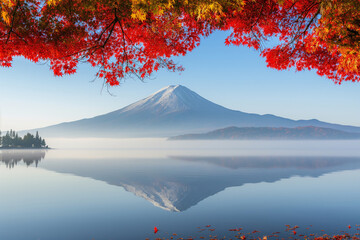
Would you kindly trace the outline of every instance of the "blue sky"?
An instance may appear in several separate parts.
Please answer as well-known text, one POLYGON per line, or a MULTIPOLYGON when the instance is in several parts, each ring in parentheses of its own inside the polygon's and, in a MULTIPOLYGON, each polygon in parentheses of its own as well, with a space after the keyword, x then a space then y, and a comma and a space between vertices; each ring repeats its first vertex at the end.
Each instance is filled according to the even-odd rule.
POLYGON ((174 59, 185 67, 185 71, 180 73, 161 71, 155 74, 152 80, 148 80, 144 83, 137 80, 126 80, 121 86, 110 88, 112 95, 108 94, 106 90, 101 91, 102 87, 102 79, 93 82, 95 70, 86 64, 82 64, 75 75, 55 78, 47 65, 35 64, 20 58, 15 59, 12 68, 0 68, 0 130, 6 130, 11 128, 17 130, 36 128, 50 125, 66 121, 71 121, 91 117, 118 109, 139 100, 168 85, 181 84, 214 102, 229 108, 246 112, 264 114, 269 113, 293 119, 317 119, 329 122, 350 125, 360 126, 360 111, 357 105, 360 103, 360 83, 345 83, 337 85, 324 77, 317 76, 315 72, 296 72, 292 70, 280 71, 267 68, 264 59, 260 57, 258 52, 245 47, 224 46, 225 32, 217 32, 201 42, 200 46, 186 56, 174 59))

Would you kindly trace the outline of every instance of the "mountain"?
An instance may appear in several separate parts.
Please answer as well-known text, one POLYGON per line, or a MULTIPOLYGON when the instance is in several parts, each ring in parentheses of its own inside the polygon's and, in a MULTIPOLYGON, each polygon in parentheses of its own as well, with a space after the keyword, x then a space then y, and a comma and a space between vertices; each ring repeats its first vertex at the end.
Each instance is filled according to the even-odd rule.
POLYGON ((207 133, 199 134, 188 134, 171 137, 170 136, 169 140, 222 140, 251 139, 255 140, 262 139, 287 140, 290 139, 294 140, 299 139, 313 139, 317 140, 334 139, 360 139, 360 133, 353 133, 336 130, 328 128, 324 128, 318 127, 308 126, 306 127, 287 128, 281 127, 282 128, 260 127, 231 127, 215 130, 207 133))
POLYGON ((301 120, 297 121, 268 114, 263 115, 247 113, 228 109, 212 102, 202 97, 196 93, 181 85, 166 87, 153 94, 148 97, 123 108, 109 113, 91 118, 70 122, 63 123, 43 128, 30 130, 31 133, 37 131, 46 137, 166 137, 193 132, 198 133, 231 126, 244 127, 288 127, 311 126, 331 128, 343 131, 354 132, 360 133, 360 127, 347 126, 322 122, 314 119, 310 120, 301 120))

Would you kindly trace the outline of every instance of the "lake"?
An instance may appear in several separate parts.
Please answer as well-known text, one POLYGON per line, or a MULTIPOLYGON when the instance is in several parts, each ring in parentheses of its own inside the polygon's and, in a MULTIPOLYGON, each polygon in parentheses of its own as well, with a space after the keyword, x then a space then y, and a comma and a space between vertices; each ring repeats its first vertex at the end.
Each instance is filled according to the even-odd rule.
POLYGON ((274 232, 281 232, 279 236, 288 236, 285 225, 299 226, 296 234, 321 233, 335 234, 344 230, 351 233, 356 233, 356 224, 360 224, 360 141, 199 141, 179 142, 160 139, 49 139, 48 144, 56 149, 44 150, 8 150, 0 152, 0 239, 11 240, 73 239, 82 240, 145 239, 168 238, 174 233, 183 238, 214 235, 231 237, 237 234, 228 229, 243 228, 242 232, 261 231, 254 236, 270 235, 274 232), (155 226, 160 230, 155 236, 153 230, 155 226))

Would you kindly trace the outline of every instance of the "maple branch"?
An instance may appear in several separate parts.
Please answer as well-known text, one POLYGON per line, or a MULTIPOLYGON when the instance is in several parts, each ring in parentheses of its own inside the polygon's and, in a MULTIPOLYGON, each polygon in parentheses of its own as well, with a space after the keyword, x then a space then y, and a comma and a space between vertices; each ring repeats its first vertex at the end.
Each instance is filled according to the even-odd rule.
POLYGON ((288 14, 295 5, 299 0, 296 0, 295 2, 294 0, 292 4, 286 12, 286 16, 288 14))
POLYGON ((103 35, 107 30, 108 29, 111 27, 116 20, 116 17, 109 25, 104 28, 104 29, 100 34, 100 35, 96 41, 97 42, 99 42, 101 39, 103 35))
POLYGON ((302 34, 305 35, 307 31, 316 18, 319 14, 320 13, 320 9, 319 7, 317 11, 307 25, 305 29, 302 34))
POLYGON ((87 47, 89 48, 82 49, 74 53, 72 53, 62 57, 57 58, 60 59, 62 59, 74 56, 84 52, 87 52, 93 49, 95 49, 90 53, 83 56, 86 57, 86 55, 91 55, 95 53, 96 51, 97 50, 102 47, 103 48, 104 48, 109 38, 112 33, 113 29, 114 31, 114 26, 116 22, 116 19, 114 19, 102 32, 100 35, 100 37, 94 42, 98 42, 101 40, 102 36, 106 31, 108 28, 112 26, 112 29, 103 45, 101 46, 97 45, 97 44, 93 46, 87 47))
POLYGON ((87 58, 85 57, 92 55, 100 48, 104 48, 109 39, 112 34, 112 33, 114 30, 115 25, 118 20, 116 13, 116 9, 115 11, 115 17, 113 21, 105 27, 98 37, 95 41, 95 45, 84 49, 82 49, 74 53, 69 54, 62 57, 56 58, 58 59, 62 59, 71 57, 77 55, 81 53, 87 52, 93 49, 91 52, 86 54, 82 57, 79 59, 83 58, 87 58), (109 28, 111 28, 110 32, 105 41, 101 46, 97 44, 100 40, 101 42, 101 39, 104 34, 109 28))
MULTIPOLYGON (((106 39, 102 46, 102 48, 104 48, 111 36, 114 30, 116 23, 117 22, 119 21, 116 13, 116 9, 114 9, 115 15, 115 17, 111 24, 110 23, 111 28, 109 34, 106 39)), ((102 36, 101 34, 100 38, 101 40, 101 36, 102 36)))
POLYGON ((10 28, 7 35, 8 35, 6 40, 5 43, 6 44, 7 44, 10 38, 10 36, 13 31, 14 24, 15 18, 16 13, 18 8, 19 8, 20 2, 20 0, 17 0, 15 8, 12 15, 11 23, 10 28))
POLYGON ((128 61, 128 57, 126 51, 126 45, 125 32, 122 25, 121 21, 118 21, 122 32, 123 48, 123 62, 125 62, 125 59, 124 59, 126 56, 126 62, 128 61))
POLYGON ((11 32, 13 33, 21 39, 24 43, 28 43, 24 38, 14 31, 11 32))
POLYGON ((303 19, 298 28, 298 29, 297 33, 296 33, 294 38, 287 44, 285 45, 288 46, 290 45, 299 39, 300 37, 305 35, 307 31, 315 20, 319 14, 320 12, 320 6, 317 11, 307 24, 304 30, 302 31, 300 31, 301 26, 302 26, 304 21, 305 21, 307 15, 310 11, 312 7, 316 5, 317 4, 313 4, 312 6, 307 9, 309 9, 306 13, 303 19))
MULTIPOLYGON (((319 5, 317 3, 313 3, 315 4, 310 5, 305 13, 305 14, 300 25, 299 26, 298 31, 300 32, 301 27, 305 21, 306 18, 308 14, 313 7, 313 6, 319 5)), ((305 34, 307 30, 317 16, 320 12, 320 7, 318 6, 318 10, 317 11, 308 23, 305 30, 301 33, 304 34, 305 34)))
POLYGON ((260 18, 262 15, 263 9, 265 5, 265 2, 263 2, 260 10, 256 20, 252 25, 250 28, 252 30, 255 25, 257 24, 260 19, 260 18))
POLYGON ((101 47, 104 48, 111 36, 114 30, 116 23, 116 21, 113 22, 115 23, 113 23, 110 31, 108 36, 107 37, 105 41, 101 47))
POLYGON ((99 48, 96 46, 92 46, 85 49, 82 49, 74 53, 69 54, 62 57, 56 58, 57 59, 62 59, 67 58, 80 54, 80 53, 88 51, 94 48, 98 48, 96 49, 95 50, 95 51, 99 48))

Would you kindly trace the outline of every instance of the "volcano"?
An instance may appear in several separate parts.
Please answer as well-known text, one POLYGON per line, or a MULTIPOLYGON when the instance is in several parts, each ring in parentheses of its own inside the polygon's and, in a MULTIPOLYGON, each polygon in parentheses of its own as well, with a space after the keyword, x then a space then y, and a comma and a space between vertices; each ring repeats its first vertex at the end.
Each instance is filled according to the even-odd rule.
POLYGON ((51 137, 162 137, 167 137, 181 134, 192 133, 200 133, 231 126, 242 127, 285 127, 289 128, 309 126, 329 128, 343 131, 360 133, 360 127, 356 127, 322 122, 315 119, 309 120, 293 120, 269 114, 262 115, 243 112, 226 108, 210 101, 202 97, 196 93, 185 87, 180 85, 175 85, 166 87, 143 99, 118 110, 91 118, 70 122, 62 123, 38 129, 29 130, 32 132, 39 131, 42 136, 51 137))

